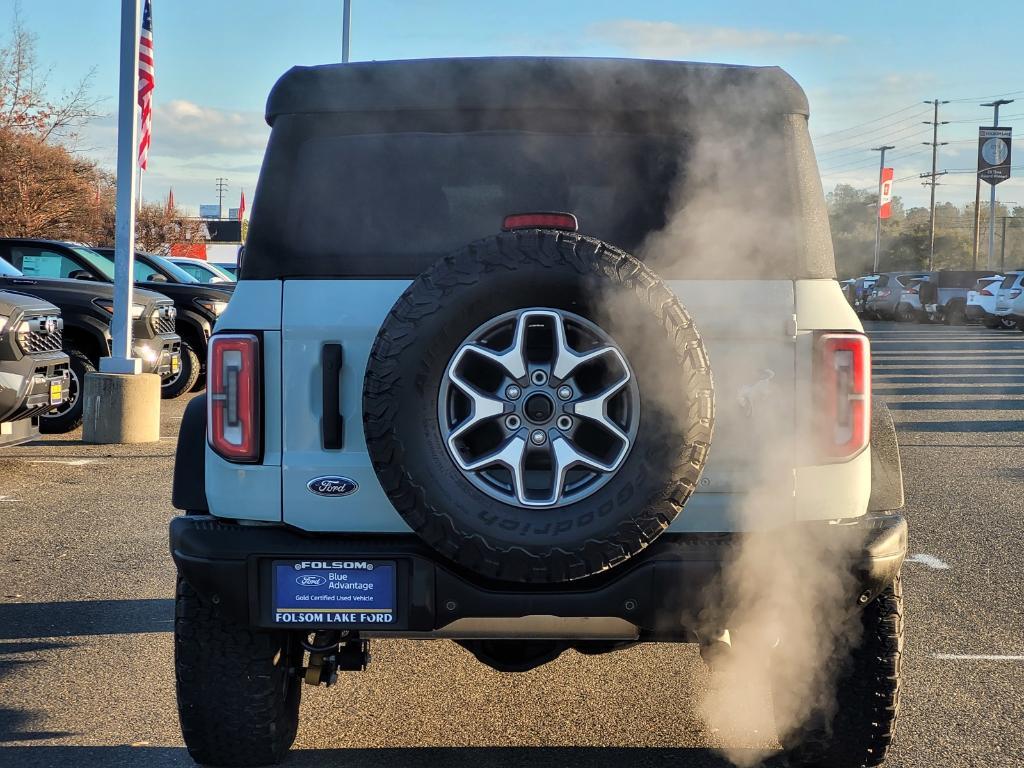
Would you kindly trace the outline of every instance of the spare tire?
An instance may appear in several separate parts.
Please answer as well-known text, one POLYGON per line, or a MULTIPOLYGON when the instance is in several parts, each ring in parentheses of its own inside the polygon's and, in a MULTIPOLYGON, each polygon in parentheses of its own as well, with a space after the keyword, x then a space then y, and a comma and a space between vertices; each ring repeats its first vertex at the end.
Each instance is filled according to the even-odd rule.
POLYGON ((714 412, 712 377, 708 358, 694 323, 671 290, 638 259, 601 241, 572 233, 528 229, 481 240, 443 258, 414 280, 386 317, 371 351, 364 386, 364 427, 369 455, 383 488, 398 512, 431 547, 458 565, 483 576, 513 582, 551 583, 583 578, 628 560, 654 541, 682 509, 699 481, 711 442, 714 412))

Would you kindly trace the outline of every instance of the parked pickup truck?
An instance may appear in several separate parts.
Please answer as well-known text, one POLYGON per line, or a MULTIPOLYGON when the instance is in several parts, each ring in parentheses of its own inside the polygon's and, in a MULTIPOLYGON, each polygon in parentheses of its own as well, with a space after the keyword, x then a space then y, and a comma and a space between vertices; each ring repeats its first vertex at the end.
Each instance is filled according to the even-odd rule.
POLYGON ((943 270, 934 272, 926 273, 927 281, 920 283, 918 291, 923 312, 918 316, 919 322, 943 322, 948 325, 961 325, 967 321, 967 301, 968 293, 980 278, 992 275, 992 271, 962 270, 943 270))
MULTIPOLYGON (((162 384, 162 395, 165 399, 178 397, 188 392, 200 390, 205 386, 206 374, 207 345, 217 319, 227 308, 235 282, 212 285, 203 284, 175 264, 159 255, 137 252, 135 256, 134 269, 136 283, 159 291, 174 301, 177 312, 176 331, 182 337, 180 370, 162 384)), ((99 247, 92 250, 104 258, 113 266, 114 248, 99 247)))
MULTIPOLYGON (((43 276, 53 274, 32 257, 60 258, 60 254, 48 246, 23 246, 14 241, 0 239, 0 290, 24 291, 41 298, 60 308, 63 321, 63 348, 70 358, 69 397, 64 403, 41 417, 40 431, 55 433, 71 431, 81 423, 84 406, 80 396, 85 374, 98 368, 100 358, 110 354, 111 333, 110 327, 113 310, 113 286, 91 280, 43 276), (34 269, 36 276, 25 275, 11 264, 12 259, 34 269)), ((167 377, 180 368, 180 337, 174 332, 176 312, 173 303, 162 295, 138 288, 134 293, 133 314, 133 355, 141 359, 143 371, 167 377)))
POLYGON ((16 445, 34 439, 38 433, 40 417, 53 408, 62 406, 69 397, 69 358, 62 350, 62 336, 63 324, 58 307, 33 296, 9 291, 0 291, 0 446, 16 445))

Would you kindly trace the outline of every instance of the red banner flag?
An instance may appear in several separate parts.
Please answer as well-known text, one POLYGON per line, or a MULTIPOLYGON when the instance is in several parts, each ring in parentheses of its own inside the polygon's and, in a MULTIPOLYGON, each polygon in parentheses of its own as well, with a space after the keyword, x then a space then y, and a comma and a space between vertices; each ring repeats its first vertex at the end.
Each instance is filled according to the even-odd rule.
POLYGON ((884 219, 890 218, 891 214, 891 210, 894 169, 892 167, 882 168, 881 179, 881 184, 879 204, 879 218, 884 219))
POLYGON ((244 217, 246 209, 246 205, 244 193, 244 189, 241 193, 240 202, 238 210, 238 218, 239 222, 244 221, 244 217))

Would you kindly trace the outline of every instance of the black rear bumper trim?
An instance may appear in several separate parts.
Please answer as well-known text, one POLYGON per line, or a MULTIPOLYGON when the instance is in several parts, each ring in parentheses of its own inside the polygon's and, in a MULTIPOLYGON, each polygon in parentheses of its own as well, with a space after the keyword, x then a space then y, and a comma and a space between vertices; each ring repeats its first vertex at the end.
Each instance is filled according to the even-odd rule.
MULTIPOLYGON (((236 621, 263 627, 273 626, 268 599, 270 562, 275 559, 341 559, 394 560, 400 564, 399 622, 385 629, 418 633, 438 630, 458 619, 544 615, 564 617, 616 617, 638 626, 641 640, 690 640, 713 587, 737 538, 726 534, 664 534, 642 554, 609 571, 576 582, 541 586, 489 583, 458 570, 427 547, 414 534, 368 535, 309 534, 282 526, 244 525, 207 515, 187 515, 174 518, 170 526, 171 553, 180 574, 206 599, 213 600, 236 621)), ((868 603, 895 579, 907 551, 907 524, 903 515, 890 513, 867 516, 832 526, 836 536, 851 537, 849 569, 857 576, 857 594, 851 594, 851 604, 868 603)))

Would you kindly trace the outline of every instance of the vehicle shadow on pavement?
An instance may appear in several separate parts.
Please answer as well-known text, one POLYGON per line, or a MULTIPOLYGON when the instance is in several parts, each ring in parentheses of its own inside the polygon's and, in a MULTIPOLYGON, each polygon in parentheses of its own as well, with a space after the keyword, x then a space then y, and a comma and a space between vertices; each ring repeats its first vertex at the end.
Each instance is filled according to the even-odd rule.
POLYGON ((37 638, 111 634, 125 634, 169 632, 173 629, 174 603, 173 599, 139 599, 135 600, 91 600, 39 603, 0 603, 0 640, 29 640, 37 638))
MULTIPOLYGON (((713 750, 701 748, 537 747, 456 747, 452 748, 403 748, 312 750, 291 751, 281 764, 285 768, 455 768, 653 768, 730 768, 734 765, 713 750)), ((30 768, 73 765, 77 768, 162 768, 194 765, 183 748, 168 747, 126 746, 105 747, 85 746, 24 746, 0 748, 0 764, 30 768)), ((771 758, 761 765, 765 768, 778 765, 777 759, 771 758)))
MULTIPOLYGON (((15 709, 2 705, 12 703, 5 700, 0 702, 0 744, 16 741, 29 741, 66 738, 74 734, 66 732, 32 730, 31 725, 43 715, 32 710, 15 709)), ((67 649, 73 647, 75 643, 55 642, 17 642, 15 643, 0 643, 0 681, 19 667, 39 663, 35 660, 17 659, 7 658, 11 655, 67 649)), ((17 762, 6 762, 4 755, 6 750, 0 746, 0 765, 17 765, 17 762)))

